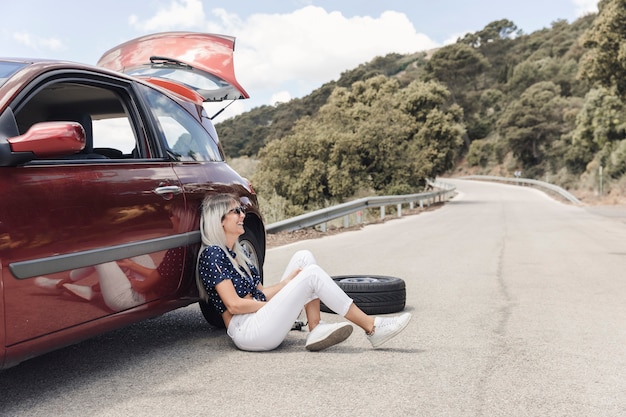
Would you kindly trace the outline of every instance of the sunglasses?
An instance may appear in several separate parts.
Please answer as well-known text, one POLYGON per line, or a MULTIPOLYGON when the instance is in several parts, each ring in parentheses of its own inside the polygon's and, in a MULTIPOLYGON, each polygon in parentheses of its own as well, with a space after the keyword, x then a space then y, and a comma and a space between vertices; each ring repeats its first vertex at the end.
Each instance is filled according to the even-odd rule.
POLYGON ((229 214, 234 213, 238 215, 245 214, 245 209, 243 206, 239 206, 229 210, 223 217, 224 217, 229 214))

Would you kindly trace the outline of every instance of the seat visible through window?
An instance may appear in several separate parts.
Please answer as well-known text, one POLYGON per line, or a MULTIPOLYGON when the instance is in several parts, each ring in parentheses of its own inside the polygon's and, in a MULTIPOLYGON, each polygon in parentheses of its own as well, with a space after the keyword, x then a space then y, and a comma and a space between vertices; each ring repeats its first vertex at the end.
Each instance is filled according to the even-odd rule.
POLYGON ((93 139, 93 129, 91 116, 87 113, 60 113, 52 115, 49 119, 49 121, 71 121, 80 123, 82 125, 85 132, 85 137, 86 141, 85 148, 81 151, 75 154, 63 158, 66 159, 108 159, 107 157, 98 153, 94 152, 93 139))

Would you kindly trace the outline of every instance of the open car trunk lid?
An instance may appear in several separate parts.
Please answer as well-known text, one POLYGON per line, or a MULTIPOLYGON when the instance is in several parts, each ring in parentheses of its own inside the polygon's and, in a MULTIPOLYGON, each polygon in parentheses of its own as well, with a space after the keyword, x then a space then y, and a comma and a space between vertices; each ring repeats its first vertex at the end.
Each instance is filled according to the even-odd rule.
POLYGON ((218 101, 250 98, 235 78, 233 56, 235 41, 234 37, 223 35, 188 32, 166 32, 140 37, 117 46, 104 53, 98 62, 98 66, 146 79, 167 88, 171 85, 173 90, 180 89, 174 85, 181 85, 194 91, 205 101, 218 101))

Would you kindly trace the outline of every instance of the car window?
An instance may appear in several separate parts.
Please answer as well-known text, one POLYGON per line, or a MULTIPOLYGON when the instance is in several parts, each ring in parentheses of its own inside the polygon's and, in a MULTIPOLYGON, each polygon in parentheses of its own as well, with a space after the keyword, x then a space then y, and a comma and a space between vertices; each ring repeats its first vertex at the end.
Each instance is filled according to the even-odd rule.
POLYGON ((179 161, 221 161, 222 157, 217 144, 200 123, 183 108, 173 100, 161 93, 151 88, 142 85, 141 90, 144 94, 160 130, 172 155, 179 161))
POLYGON ((8 62, 0 62, 0 85, 1 85, 16 72, 27 64, 22 63, 8 62))
POLYGON ((86 141, 85 149, 77 154, 65 156, 61 159, 88 160, 126 159, 140 157, 138 143, 138 134, 129 112, 130 98, 123 88, 103 83, 73 81, 53 81, 42 86, 28 97, 27 101, 21 104, 15 112, 15 118, 21 135, 36 123, 50 121, 72 121, 81 123, 85 131, 86 141))
POLYGON ((130 155, 135 150, 136 142, 133 128, 128 117, 114 117, 103 119, 93 121, 93 134, 94 146, 96 149, 109 147, 120 150, 124 154, 130 155))

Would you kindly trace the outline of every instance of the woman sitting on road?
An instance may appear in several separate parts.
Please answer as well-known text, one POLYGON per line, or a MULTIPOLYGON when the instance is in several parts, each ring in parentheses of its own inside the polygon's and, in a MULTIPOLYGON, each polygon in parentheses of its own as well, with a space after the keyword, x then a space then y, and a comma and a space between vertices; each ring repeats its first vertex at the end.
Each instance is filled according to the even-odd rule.
POLYGON ((274 286, 265 287, 261 284, 259 271, 252 265, 238 241, 239 236, 244 233, 243 222, 246 214, 235 196, 228 194, 208 195, 204 200, 200 225, 202 244, 198 260, 198 286, 202 297, 213 305, 222 316, 229 335, 239 349, 249 351, 267 351, 277 348, 286 337, 304 307, 310 332, 306 342, 306 350, 318 351, 342 342, 349 337, 353 329, 352 325, 346 322, 329 324, 320 322, 320 299, 332 310, 363 329, 375 349, 398 334, 408 325, 411 315, 406 313, 396 317, 371 317, 358 308, 325 271, 316 264, 313 255, 308 251, 299 251, 291 259, 280 282, 274 286))

